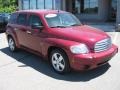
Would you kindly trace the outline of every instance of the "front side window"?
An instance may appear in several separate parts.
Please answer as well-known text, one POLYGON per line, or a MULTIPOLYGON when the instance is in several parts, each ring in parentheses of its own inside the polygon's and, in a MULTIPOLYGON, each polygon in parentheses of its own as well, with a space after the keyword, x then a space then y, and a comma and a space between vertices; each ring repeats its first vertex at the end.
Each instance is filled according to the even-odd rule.
POLYGON ((27 18, 27 14, 19 14, 17 22, 19 25, 26 25, 27 18))
POLYGON ((77 26, 81 25, 80 21, 73 15, 69 13, 59 13, 57 14, 49 14, 45 15, 46 20, 50 28, 51 27, 66 27, 73 26, 77 26))
POLYGON ((43 25, 39 17, 35 15, 31 15, 29 18, 28 22, 29 26, 33 26, 31 25, 38 26, 43 26, 43 25))

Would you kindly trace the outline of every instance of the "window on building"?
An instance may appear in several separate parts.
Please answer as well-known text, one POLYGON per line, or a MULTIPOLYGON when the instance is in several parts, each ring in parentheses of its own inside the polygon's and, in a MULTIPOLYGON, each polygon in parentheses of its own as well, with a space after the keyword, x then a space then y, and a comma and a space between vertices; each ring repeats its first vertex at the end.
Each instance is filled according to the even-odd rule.
POLYGON ((55 8, 55 9, 60 10, 61 10, 61 0, 54 0, 55 6, 54 4, 55 8))
POLYGON ((61 7, 61 4, 62 0, 21 0, 22 2, 22 8, 23 10, 32 9, 59 9, 60 11, 61 7))
POLYGON ((30 0, 30 9, 36 9, 36 0, 30 0))
POLYGON ((98 0, 84 0, 84 13, 97 13, 98 11, 98 0))
POLYGON ((44 0, 37 0, 37 9, 44 9, 44 0))
POLYGON ((45 0, 45 9, 52 9, 53 4, 53 0, 45 0))
POLYGON ((115 19, 116 18, 117 8, 117 0, 112 0, 111 5, 111 19, 115 19))
POLYGON ((75 0, 75 4, 74 2, 75 5, 73 5, 74 7, 73 6, 74 10, 74 13, 86 13, 93 14, 98 13, 98 0, 75 0))
POLYGON ((82 9, 80 7, 81 3, 80 5, 80 0, 75 0, 75 11, 73 12, 78 13, 80 13, 80 9, 82 9))
POLYGON ((29 0, 23 0, 23 10, 25 10, 29 9, 29 0))

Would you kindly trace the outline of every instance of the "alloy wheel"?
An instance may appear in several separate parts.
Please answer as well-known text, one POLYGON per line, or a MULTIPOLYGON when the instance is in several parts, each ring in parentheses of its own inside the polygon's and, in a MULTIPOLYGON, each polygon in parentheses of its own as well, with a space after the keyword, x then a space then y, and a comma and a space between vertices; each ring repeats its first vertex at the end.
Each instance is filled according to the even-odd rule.
POLYGON ((10 50, 13 51, 15 50, 15 44, 13 39, 11 38, 9 38, 8 42, 10 50))
POLYGON ((65 69, 65 62, 63 56, 59 53, 54 53, 52 56, 52 64, 55 70, 61 72, 65 69))

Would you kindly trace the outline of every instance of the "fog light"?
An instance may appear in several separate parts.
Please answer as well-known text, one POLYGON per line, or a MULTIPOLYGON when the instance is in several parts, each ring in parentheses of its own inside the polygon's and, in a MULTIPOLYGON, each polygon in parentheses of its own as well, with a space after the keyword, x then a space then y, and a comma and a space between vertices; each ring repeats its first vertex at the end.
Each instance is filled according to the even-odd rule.
POLYGON ((89 65, 85 65, 84 68, 86 70, 87 70, 91 67, 89 65))

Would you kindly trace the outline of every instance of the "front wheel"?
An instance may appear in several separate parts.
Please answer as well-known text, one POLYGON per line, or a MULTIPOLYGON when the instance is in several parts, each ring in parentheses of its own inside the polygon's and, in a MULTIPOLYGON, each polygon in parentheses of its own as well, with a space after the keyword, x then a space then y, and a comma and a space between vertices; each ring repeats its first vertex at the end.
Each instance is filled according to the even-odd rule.
POLYGON ((50 59, 51 64, 54 70, 59 73, 62 74, 70 71, 70 67, 68 58, 66 54, 63 50, 55 49, 57 50, 54 50, 51 52, 50 59))

